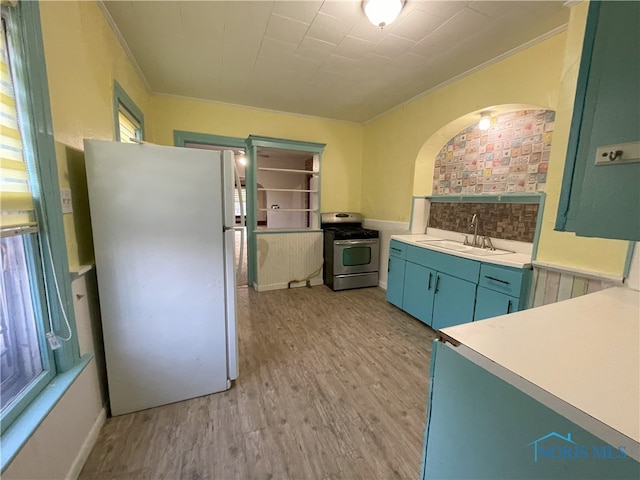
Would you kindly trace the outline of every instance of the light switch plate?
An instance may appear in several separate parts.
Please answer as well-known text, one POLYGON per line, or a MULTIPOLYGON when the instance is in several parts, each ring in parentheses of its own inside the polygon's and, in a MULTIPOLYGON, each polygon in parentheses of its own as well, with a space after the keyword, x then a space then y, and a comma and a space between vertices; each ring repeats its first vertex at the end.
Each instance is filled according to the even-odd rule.
POLYGON ((626 143, 609 145, 598 147, 596 153, 595 165, 615 165, 619 164, 640 162, 640 141, 626 143))
POLYGON ((73 211, 72 203, 71 190, 67 188, 63 188, 65 189, 60 189, 60 193, 62 208, 62 214, 72 213, 73 211))

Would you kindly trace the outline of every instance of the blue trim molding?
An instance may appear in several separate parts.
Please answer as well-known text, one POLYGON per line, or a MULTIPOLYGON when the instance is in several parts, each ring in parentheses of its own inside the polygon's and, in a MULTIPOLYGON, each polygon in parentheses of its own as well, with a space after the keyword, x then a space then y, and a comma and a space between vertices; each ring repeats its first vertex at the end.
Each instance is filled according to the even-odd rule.
POLYGON ((144 115, 140 108, 135 103, 118 82, 114 79, 113 94, 113 104, 114 126, 114 137, 116 141, 120 141, 119 114, 120 105, 139 123, 141 136, 140 136, 139 140, 144 140, 145 136, 144 129, 144 115))

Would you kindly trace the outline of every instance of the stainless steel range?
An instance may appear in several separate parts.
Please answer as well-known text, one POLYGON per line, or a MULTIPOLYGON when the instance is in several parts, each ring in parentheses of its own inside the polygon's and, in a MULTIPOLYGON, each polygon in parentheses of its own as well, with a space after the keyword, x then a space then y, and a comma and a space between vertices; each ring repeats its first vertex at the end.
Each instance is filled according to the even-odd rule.
POLYGON ((334 290, 341 290, 374 286, 378 286, 379 254, 379 234, 377 230, 362 228, 362 215, 357 213, 331 212, 333 213, 322 213, 321 223, 324 234, 324 283, 334 290))

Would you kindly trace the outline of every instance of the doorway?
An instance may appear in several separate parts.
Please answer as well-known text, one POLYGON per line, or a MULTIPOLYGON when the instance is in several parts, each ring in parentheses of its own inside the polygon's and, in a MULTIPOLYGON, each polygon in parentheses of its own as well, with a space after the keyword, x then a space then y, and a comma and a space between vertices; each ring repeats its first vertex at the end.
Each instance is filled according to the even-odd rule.
POLYGON ((237 265, 236 284, 239 288, 248 286, 247 249, 247 232, 245 219, 247 206, 246 201, 246 193, 245 170, 246 160, 244 148, 240 148, 226 145, 218 145, 196 142, 188 142, 184 142, 184 147, 217 151, 221 152, 227 150, 233 151, 235 160, 236 167, 240 179, 241 187, 235 194, 235 209, 236 221, 235 244, 235 265, 237 265), (243 213, 245 218, 241 217, 243 213))

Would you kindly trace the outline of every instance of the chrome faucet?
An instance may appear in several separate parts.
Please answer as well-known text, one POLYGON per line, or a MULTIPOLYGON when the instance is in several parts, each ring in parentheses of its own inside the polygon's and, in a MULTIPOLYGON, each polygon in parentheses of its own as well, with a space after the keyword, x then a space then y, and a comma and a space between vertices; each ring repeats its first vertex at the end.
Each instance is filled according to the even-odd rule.
POLYGON ((479 246, 478 237, 477 233, 478 227, 477 214, 473 214, 470 227, 474 229, 474 233, 472 242, 472 246, 476 247, 479 246))

